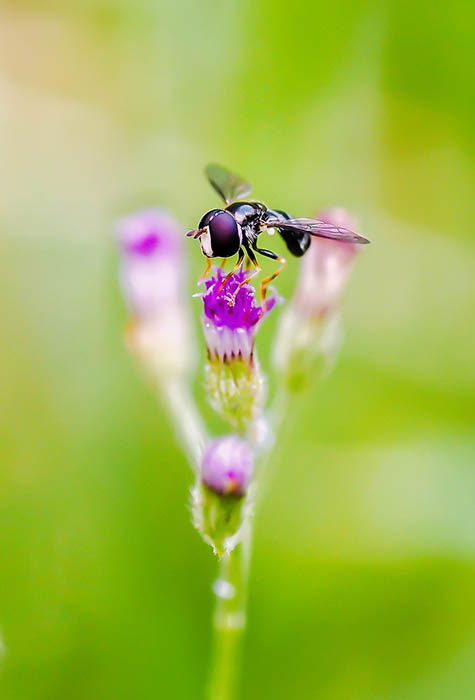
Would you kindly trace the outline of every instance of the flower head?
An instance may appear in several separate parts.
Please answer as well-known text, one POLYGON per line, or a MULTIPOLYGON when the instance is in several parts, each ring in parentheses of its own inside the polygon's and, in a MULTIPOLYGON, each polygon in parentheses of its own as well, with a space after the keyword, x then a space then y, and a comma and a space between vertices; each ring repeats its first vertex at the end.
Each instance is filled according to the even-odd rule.
POLYGON ((254 287, 247 283, 243 284, 246 279, 246 273, 242 270, 233 274, 223 287, 224 273, 219 267, 212 278, 205 281, 206 290, 202 296, 204 307, 202 322, 209 353, 211 358, 218 358, 222 361, 237 359, 251 360, 253 355, 255 335, 259 323, 274 306, 277 298, 271 297, 261 306, 256 304, 254 287))
MULTIPOLYGON (((304 386, 312 372, 323 372, 332 364, 342 340, 342 333, 339 315, 339 306, 342 294, 350 273, 355 256, 359 248, 358 244, 315 237, 302 261, 296 291, 281 320, 273 350, 274 362, 277 368, 284 376, 291 387, 297 389, 304 386)), ((336 208, 321 211, 317 218, 328 223, 355 230, 355 223, 343 208, 336 208)))
POLYGON ((235 273, 226 281, 223 271, 219 268, 214 271, 213 277, 205 282, 205 291, 202 295, 203 303, 202 324, 208 351, 208 362, 205 369, 206 383, 210 403, 217 413, 236 429, 243 431, 259 416, 263 408, 266 392, 265 380, 261 372, 254 346, 257 330, 263 318, 269 313, 276 303, 276 296, 270 297, 261 305, 256 303, 254 288, 246 282, 246 273, 242 270, 235 273))
POLYGON ((182 230, 178 222, 163 209, 150 209, 137 212, 120 220, 117 229, 121 258, 120 281, 125 298, 134 317, 147 318, 162 312, 169 301, 180 295, 183 275, 182 252, 182 230))
POLYGON ((127 336, 129 346, 144 364, 155 374, 164 378, 185 370, 190 366, 192 341, 189 336, 189 320, 184 297, 184 272, 186 268, 182 243, 183 231, 176 219, 163 209, 146 209, 129 215, 118 222, 117 233, 120 255, 120 280, 123 293, 132 317, 127 336))
MULTIPOLYGON (((313 237, 308 251, 302 261, 301 272, 295 297, 295 304, 304 315, 317 318, 324 316, 334 309, 338 305, 352 266, 354 258, 359 248, 358 244, 344 242, 317 237, 313 237)), ((334 208, 320 212, 318 218, 325 222, 354 230, 356 226, 354 221, 343 208, 334 208)))
POLYGON ((200 475, 192 491, 192 511, 194 524, 206 542, 211 545, 218 556, 222 556, 232 550, 240 540, 241 531, 244 523, 250 515, 250 502, 248 489, 253 475, 254 463, 253 453, 248 443, 233 434, 211 441, 202 457, 200 475))
POLYGON ((204 484, 218 495, 233 495, 237 497, 244 495, 252 476, 253 468, 253 455, 247 443, 234 435, 230 435, 212 442, 203 455, 201 477, 204 484))

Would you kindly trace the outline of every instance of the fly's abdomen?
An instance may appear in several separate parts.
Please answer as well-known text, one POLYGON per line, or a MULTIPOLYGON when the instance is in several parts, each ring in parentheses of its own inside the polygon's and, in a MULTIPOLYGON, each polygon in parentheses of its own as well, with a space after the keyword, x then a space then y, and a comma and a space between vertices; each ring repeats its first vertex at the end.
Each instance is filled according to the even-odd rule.
POLYGON ((309 234, 305 232, 299 232, 286 230, 275 227, 285 242, 288 249, 291 254, 297 257, 302 257, 309 247, 311 242, 311 238, 309 234))
MULTIPOLYGON (((284 241, 290 253, 297 257, 302 257, 309 247, 311 242, 311 238, 309 234, 305 232, 285 230, 275 226, 276 229, 284 241)), ((292 218, 289 214, 281 210, 269 210, 266 211, 266 216, 271 219, 276 218, 281 218, 288 220, 292 218)))

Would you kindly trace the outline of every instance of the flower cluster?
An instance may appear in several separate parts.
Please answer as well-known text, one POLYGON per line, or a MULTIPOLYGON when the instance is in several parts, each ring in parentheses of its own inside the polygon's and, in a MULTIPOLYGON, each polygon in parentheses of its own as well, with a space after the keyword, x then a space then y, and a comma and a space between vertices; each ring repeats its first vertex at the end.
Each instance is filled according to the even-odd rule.
MULTIPOLYGON (((192 493, 194 523, 204 538, 220 556, 230 552, 238 542, 244 524, 249 516, 256 457, 272 443, 272 428, 266 408, 266 379, 257 358, 256 341, 260 327, 279 300, 274 291, 260 305, 256 300, 256 293, 242 268, 227 277, 220 267, 213 268, 211 277, 203 281, 204 290, 199 295, 202 305, 201 321, 207 352, 204 374, 207 398, 215 412, 234 431, 216 439, 208 437, 191 392, 189 377, 194 351, 184 287, 186 263, 182 244, 183 232, 177 221, 164 210, 152 209, 139 212, 120 220, 118 227, 121 287, 131 316, 127 337, 129 346, 155 379, 163 397, 167 400, 179 434, 193 462, 197 478, 192 493)), ((282 316, 274 345, 274 364, 283 378, 282 387, 299 388, 318 366, 336 352, 339 336, 339 303, 358 248, 355 244, 314 237, 302 261, 295 294, 282 316)), ((342 209, 320 212, 319 218, 334 225, 352 228, 354 224, 342 209)))
MULTIPOLYGON (((162 400, 166 401, 176 432, 194 470, 195 480, 191 492, 191 512, 194 526, 219 559, 219 575, 213 587, 216 597, 214 623, 218 663, 210 686, 212 698, 229 697, 237 635, 245 624, 246 583, 253 503, 259 480, 289 406, 289 395, 301 388, 335 356, 341 338, 339 305, 358 247, 354 244, 314 237, 301 262, 295 294, 282 314, 273 346, 273 358, 278 377, 274 407, 267 408, 266 378, 258 360, 256 344, 264 319, 276 306, 278 299, 274 291, 259 305, 255 291, 242 267, 226 276, 221 268, 214 268, 201 293, 201 322, 207 353, 204 372, 206 398, 224 427, 213 429, 221 435, 209 438, 193 394, 191 373, 194 350, 190 319, 185 293, 183 232, 177 221, 162 209, 140 211, 121 220, 118 226, 121 286, 131 317, 126 335, 128 346, 148 372, 162 400)), ((343 209, 321 212, 319 218, 334 226, 354 228, 343 209)), ((195 238, 206 234, 202 228, 191 232, 195 238)))

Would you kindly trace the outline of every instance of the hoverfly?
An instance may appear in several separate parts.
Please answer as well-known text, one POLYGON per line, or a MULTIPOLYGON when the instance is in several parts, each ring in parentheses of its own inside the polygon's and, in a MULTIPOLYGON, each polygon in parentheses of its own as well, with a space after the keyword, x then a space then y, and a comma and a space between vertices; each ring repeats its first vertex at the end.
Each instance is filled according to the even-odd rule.
MULTIPOLYGON (((310 218, 293 218, 284 211, 267 208, 262 202, 245 200, 251 191, 251 186, 242 178, 222 167, 214 164, 209 164, 204 171, 208 181, 227 206, 223 209, 213 209, 204 214, 197 228, 186 234, 200 240, 201 249, 207 260, 207 267, 201 279, 206 277, 211 267, 211 260, 216 257, 227 259, 237 254, 238 257, 232 271, 222 280, 221 289, 243 263, 245 256, 254 269, 240 285, 240 287, 261 271, 255 252, 276 261, 280 264, 276 271, 262 280, 260 286, 260 296, 264 301, 268 284, 282 272, 287 261, 282 257, 272 251, 258 247, 258 236, 266 230, 272 234, 276 230, 283 239, 290 253, 298 257, 304 255, 310 245, 312 235, 347 243, 366 244, 369 240, 348 229, 310 218)), ((238 287, 229 303, 232 305, 239 289, 238 287)))

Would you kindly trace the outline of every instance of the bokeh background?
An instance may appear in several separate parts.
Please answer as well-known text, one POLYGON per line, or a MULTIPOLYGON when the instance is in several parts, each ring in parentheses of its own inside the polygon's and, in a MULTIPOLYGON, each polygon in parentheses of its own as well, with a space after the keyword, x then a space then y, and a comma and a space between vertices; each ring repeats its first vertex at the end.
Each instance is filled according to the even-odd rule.
MULTIPOLYGON (((7 700, 200 699, 204 693, 210 649, 211 582, 216 571, 213 557, 191 526, 187 499, 192 477, 166 415, 123 347, 122 330, 126 317, 116 280, 116 253, 111 233, 115 217, 145 204, 165 204, 190 228, 217 200, 201 175, 204 163, 216 159, 250 178, 263 200, 302 215, 311 215, 321 206, 344 204, 360 220, 361 230, 375 242, 361 254, 344 303, 346 341, 337 368, 323 383, 313 383, 283 436, 281 452, 255 520, 256 530, 240 697, 335 700, 467 700, 475 695, 474 422, 475 418, 473 180, 475 122, 473 42, 475 23, 470 3, 342 0, 336 2, 133 0, 2 0, 0 12, 0 453, 0 557, 1 697, 7 700)), ((190 244, 190 295, 203 264, 199 248, 190 244)), ((298 268, 296 260, 278 281, 281 294, 290 296, 298 268)), ((276 317, 262 329, 261 356, 265 367, 276 317)))

